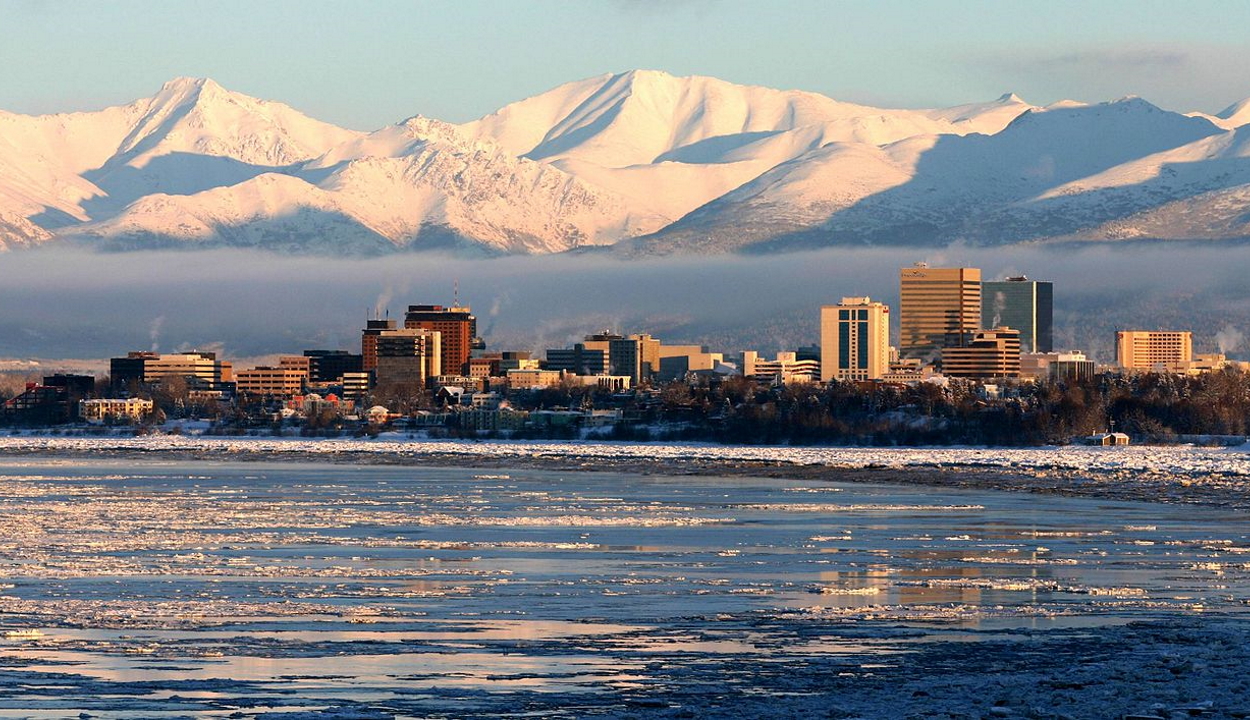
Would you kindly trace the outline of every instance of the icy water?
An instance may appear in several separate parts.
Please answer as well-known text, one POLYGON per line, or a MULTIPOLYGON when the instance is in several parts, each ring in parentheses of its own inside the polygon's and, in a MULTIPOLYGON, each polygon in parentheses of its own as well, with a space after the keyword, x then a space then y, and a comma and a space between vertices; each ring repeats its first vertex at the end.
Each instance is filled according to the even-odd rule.
MULTIPOLYGON (((1245 514, 1215 509, 990 492, 740 478, 319 464, 0 459, 0 633, 0 717, 349 717, 654 715, 696 711, 673 700, 675 687, 704 699, 731 696, 821 697, 811 678, 885 678, 941 647, 981 646, 987 639, 1086 638, 1139 621, 1241 616, 1250 595, 1250 531, 1245 514)), ((713 714, 735 714, 731 703, 713 714)))

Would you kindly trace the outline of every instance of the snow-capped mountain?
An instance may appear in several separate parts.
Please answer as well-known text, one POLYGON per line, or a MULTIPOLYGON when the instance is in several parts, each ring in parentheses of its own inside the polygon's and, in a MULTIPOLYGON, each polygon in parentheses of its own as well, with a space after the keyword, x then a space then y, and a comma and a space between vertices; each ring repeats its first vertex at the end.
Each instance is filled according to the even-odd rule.
POLYGON ((814 93, 738 85, 707 77, 676 77, 657 71, 630 71, 568 83, 466 124, 454 125, 418 116, 367 134, 309 118, 288 106, 234 93, 207 79, 175 79, 150 98, 98 111, 32 117, 0 112, 0 250, 69 241, 106 248, 241 246, 317 254, 369 254, 438 247, 476 254, 559 252, 581 247, 615 245, 624 254, 779 250, 839 244, 939 245, 957 241, 986 244, 1083 240, 1245 238, 1250 232, 1246 205, 1250 198, 1250 99, 1215 115, 1167 112, 1135 97, 1099 105, 1065 102, 1038 108, 1009 93, 992 101, 934 110, 890 110, 842 102, 814 93))

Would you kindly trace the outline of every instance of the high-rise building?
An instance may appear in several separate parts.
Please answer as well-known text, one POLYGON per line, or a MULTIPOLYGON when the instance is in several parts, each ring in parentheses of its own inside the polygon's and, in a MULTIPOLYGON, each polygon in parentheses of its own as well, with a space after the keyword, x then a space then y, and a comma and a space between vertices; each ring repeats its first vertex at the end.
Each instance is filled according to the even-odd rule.
POLYGON ((468 363, 475 345, 477 329, 476 318, 472 315, 469 307, 432 305, 410 305, 405 316, 404 327, 411 329, 423 329, 440 333, 442 347, 441 362, 443 370, 449 373, 463 374, 468 372, 468 363))
POLYGON ((383 331, 376 336, 377 367, 375 371, 378 387, 393 385, 409 386, 410 391, 425 386, 428 379, 441 375, 441 334, 436 331, 414 328, 402 328, 383 331))
POLYGON ((922 262, 917 265, 900 269, 900 322, 899 355, 905 359, 919 359, 927 362, 937 360, 940 356, 942 348, 963 346, 981 326, 981 271, 976 268, 930 268, 922 262))
POLYGON ((992 378, 1019 377, 1021 373, 1021 360, 1019 332, 1013 328, 1001 327, 989 330, 975 332, 973 338, 962 346, 945 347, 941 350, 942 374, 951 377, 976 378, 992 378))
POLYGON ((844 297, 839 305, 821 307, 821 350, 820 354, 821 380, 827 382, 832 379, 843 380, 869 380, 882 378, 888 370, 890 358, 888 338, 889 328, 889 308, 884 304, 871 301, 869 297, 844 297))
POLYGON ((1117 364, 1125 370, 1186 372, 1193 358, 1192 347, 1192 334, 1188 331, 1118 331, 1117 336, 1117 364))
POLYGON ((1020 331, 1022 351, 1026 353, 1050 353, 1053 349, 1053 283, 1045 281, 1033 281, 1024 276, 1010 277, 1003 281, 990 281, 982 283, 982 303, 981 324, 982 328, 1009 327, 1020 331))
POLYGON ((376 370, 377 364, 377 337, 384 331, 397 329, 396 321, 389 319, 373 319, 367 320, 366 328, 362 332, 361 344, 362 368, 366 372, 376 370))

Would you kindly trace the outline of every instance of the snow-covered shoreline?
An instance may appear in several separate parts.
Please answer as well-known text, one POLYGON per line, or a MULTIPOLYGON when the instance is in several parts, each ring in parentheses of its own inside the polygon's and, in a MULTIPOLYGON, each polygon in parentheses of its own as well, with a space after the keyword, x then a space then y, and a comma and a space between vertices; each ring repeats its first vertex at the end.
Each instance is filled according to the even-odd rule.
POLYGON ((490 459, 541 458, 640 460, 768 463, 845 468, 939 468, 956 467, 1032 470, 1069 470, 1095 473, 1119 471, 1168 472, 1181 476, 1222 475, 1250 478, 1250 445, 1234 448, 1213 448, 1190 446, 1138 446, 1124 447, 1054 446, 1033 448, 923 447, 900 448, 751 446, 698 443, 646 443, 586 441, 485 441, 406 439, 398 434, 370 439, 155 435, 135 437, 80 437, 28 436, 0 437, 0 453, 41 451, 92 452, 128 451, 151 452, 207 452, 228 455, 243 453, 282 455, 301 454, 311 458, 349 454, 389 455, 398 457, 449 456, 490 459))
POLYGON ((487 467, 538 466, 577 470, 615 469, 641 473, 789 475, 886 482, 904 482, 1103 497, 1114 499, 1193 503, 1250 509, 1250 453, 1247 449, 1182 446, 995 448, 887 448, 730 446, 694 443, 628 443, 592 442, 416 440, 396 434, 369 439, 247 438, 171 435, 132 437, 71 437, 27 436, 0 437, 0 455, 61 455, 102 457, 166 456, 176 458, 263 461, 348 462, 379 464, 440 464, 487 467))

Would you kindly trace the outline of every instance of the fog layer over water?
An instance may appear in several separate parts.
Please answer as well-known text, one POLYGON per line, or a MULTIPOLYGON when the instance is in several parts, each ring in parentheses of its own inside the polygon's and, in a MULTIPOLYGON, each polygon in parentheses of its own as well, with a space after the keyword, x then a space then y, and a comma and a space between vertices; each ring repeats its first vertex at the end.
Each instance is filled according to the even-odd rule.
POLYGON ((1184 244, 1048 248, 840 249, 770 256, 674 257, 626 261, 599 254, 466 260, 428 253, 365 259, 289 257, 237 250, 106 254, 56 249, 0 254, 0 357, 100 358, 136 349, 215 349, 235 358, 294 352, 309 348, 359 348, 359 330, 370 312, 389 309, 398 318, 409 303, 451 303, 457 279, 460 302, 471 306, 491 347, 536 350, 565 345, 586 333, 603 329, 651 333, 668 342, 709 344, 715 350, 758 349, 766 353, 818 342, 818 308, 846 296, 868 295, 898 308, 898 268, 917 262, 981 267, 985 280, 1020 274, 1055 282, 1056 346, 1085 349, 1101 360, 1112 360, 1114 329, 1193 329, 1197 352, 1222 349, 1237 357, 1250 316, 1250 285, 1244 278, 1250 247, 1184 244))

